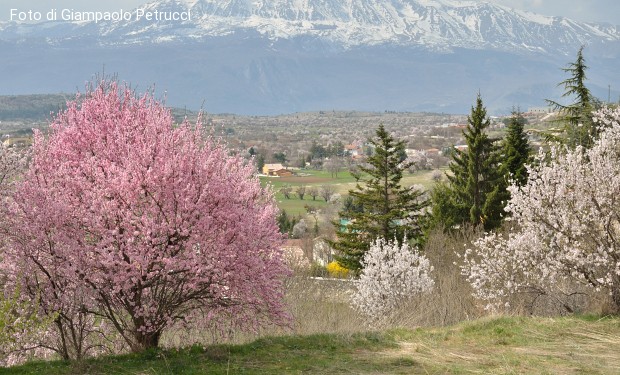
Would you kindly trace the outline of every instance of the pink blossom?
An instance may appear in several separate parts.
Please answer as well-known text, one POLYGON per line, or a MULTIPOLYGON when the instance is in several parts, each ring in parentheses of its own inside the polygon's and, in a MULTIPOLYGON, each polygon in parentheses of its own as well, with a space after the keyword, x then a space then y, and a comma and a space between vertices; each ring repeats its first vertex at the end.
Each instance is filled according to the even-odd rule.
MULTIPOLYGON (((36 132, 31 166, 16 192, 12 209, 12 235, 6 253, 7 263, 16 269, 12 273, 13 282, 41 291, 40 308, 43 314, 59 313, 58 324, 52 326, 59 338, 90 319, 114 328, 134 351, 157 345, 162 332, 175 321, 186 320, 197 326, 213 324, 216 320, 247 328, 255 328, 269 321, 281 322, 286 319, 282 301, 282 279, 287 273, 279 249, 283 239, 279 233, 275 218, 277 210, 272 193, 262 188, 250 165, 235 157, 230 157, 224 145, 205 135, 200 121, 192 127, 187 121, 175 126, 171 113, 149 94, 138 97, 127 87, 104 81, 93 90, 71 102, 53 121, 48 139, 36 132)), ((87 329, 97 331, 91 324, 87 329)))

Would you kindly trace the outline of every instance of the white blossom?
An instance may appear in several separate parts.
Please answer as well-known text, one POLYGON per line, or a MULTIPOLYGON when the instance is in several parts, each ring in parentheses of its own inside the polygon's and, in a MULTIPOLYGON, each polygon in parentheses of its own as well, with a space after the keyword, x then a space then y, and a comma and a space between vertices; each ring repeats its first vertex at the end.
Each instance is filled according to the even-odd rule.
POLYGON ((292 237, 295 238, 300 238, 307 232, 308 228, 307 224, 304 219, 300 219, 300 221, 294 225, 292 233, 292 237))
POLYGON ((6 196, 12 188, 17 178, 26 166, 28 157, 27 151, 10 148, 5 147, 1 142, 0 145, 0 196, 6 196))
POLYGON ((603 130, 600 137, 591 149, 566 150, 556 147, 551 149, 550 156, 540 152, 533 166, 528 167, 529 177, 528 183, 521 188, 513 184, 509 189, 511 197, 506 209, 517 229, 506 236, 491 233, 473 243, 473 248, 465 253, 462 270, 473 287, 477 297, 487 302, 487 308, 496 309, 505 306, 511 294, 536 290, 551 293, 563 280, 575 281, 597 290, 606 289, 612 296, 616 307, 620 307, 620 190, 620 109, 606 109, 594 113, 594 120, 603 130))
POLYGON ((362 262, 363 269, 357 284, 357 289, 352 298, 351 303, 354 308, 365 315, 372 321, 377 321, 397 308, 401 303, 418 294, 432 290, 434 283, 430 275, 433 268, 426 257, 418 253, 417 249, 411 249, 405 240, 401 246, 397 241, 386 241, 379 237, 366 253, 362 262))

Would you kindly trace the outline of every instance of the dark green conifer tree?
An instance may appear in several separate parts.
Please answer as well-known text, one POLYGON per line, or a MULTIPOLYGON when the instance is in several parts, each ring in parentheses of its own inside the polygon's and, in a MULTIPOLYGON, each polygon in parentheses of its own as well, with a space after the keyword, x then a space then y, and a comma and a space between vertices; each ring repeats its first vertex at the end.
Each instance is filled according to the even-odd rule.
POLYGON ((508 122, 507 129, 507 133, 502 143, 502 171, 504 175, 516 182, 517 186, 523 186, 527 181, 527 170, 525 166, 530 160, 531 150, 524 128, 526 121, 519 111, 513 111, 512 115, 508 122))
POLYGON ((344 210, 340 212, 340 220, 333 223, 336 227, 337 241, 330 241, 330 245, 337 250, 337 261, 344 267, 357 272, 361 269, 361 260, 373 241, 379 237, 391 240, 395 239, 402 243, 406 235, 408 240, 415 242, 420 240, 422 234, 420 220, 424 213, 427 203, 422 191, 406 187, 400 185, 403 173, 409 165, 400 161, 405 147, 403 141, 396 141, 381 124, 376 132, 376 138, 369 140, 375 150, 367 160, 368 166, 360 167, 362 175, 355 189, 349 191, 349 196, 354 200, 353 204, 361 208, 354 210, 344 210))
POLYGON ((256 165, 258 173, 263 173, 263 168, 265 164, 265 159, 263 155, 262 154, 258 154, 256 157, 256 165))
POLYGON ((499 149, 485 131, 489 127, 490 123, 480 95, 478 95, 476 103, 468 117, 468 125, 463 134, 467 146, 466 150, 456 150, 452 155, 453 159, 449 166, 451 172, 447 176, 447 183, 437 185, 432 192, 433 207, 432 212, 431 226, 441 225, 448 229, 458 225, 469 223, 474 226, 483 225, 485 230, 491 230, 501 225, 505 203, 508 199, 507 184, 506 180, 500 169, 500 154, 499 149))
POLYGON ((564 105, 552 100, 546 100, 560 115, 557 121, 563 124, 561 137, 549 135, 548 138, 565 143, 571 148, 578 146, 589 148, 593 145, 593 141, 598 137, 598 131, 593 122, 592 113, 598 106, 597 101, 592 95, 585 84, 587 67, 583 55, 583 46, 578 50, 576 61, 569 64, 563 71, 569 74, 568 78, 558 84, 558 86, 563 86, 565 91, 562 96, 564 98, 573 96, 574 100, 573 104, 564 105))

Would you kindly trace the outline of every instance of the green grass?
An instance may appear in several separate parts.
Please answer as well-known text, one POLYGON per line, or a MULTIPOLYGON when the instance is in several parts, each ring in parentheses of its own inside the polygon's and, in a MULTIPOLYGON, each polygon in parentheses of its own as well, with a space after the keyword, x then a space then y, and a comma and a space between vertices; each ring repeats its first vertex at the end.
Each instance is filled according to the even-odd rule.
POLYGON ((380 333, 364 333, 349 335, 327 335, 295 336, 263 338, 246 345, 216 345, 205 348, 196 347, 180 350, 165 350, 88 360, 80 364, 71 364, 63 362, 32 362, 24 366, 0 370, 0 374, 201 374, 616 374, 620 373, 620 318, 597 318, 589 317, 539 318, 509 317, 488 318, 444 328, 394 329, 380 333))
POLYGON ((314 206, 320 208, 327 206, 327 203, 323 199, 318 197, 314 202, 311 197, 303 197, 306 199, 301 200, 297 197, 290 197, 293 199, 286 199, 280 194, 276 194, 277 204, 280 209, 286 211, 290 215, 295 216, 299 215, 303 216, 306 212, 306 205, 310 206, 314 206))
MULTIPOLYGON (((330 173, 326 171, 316 170, 302 170, 298 172, 309 175, 308 176, 288 178, 260 177, 262 186, 271 185, 276 194, 277 203, 279 208, 286 211, 289 215, 301 215, 306 214, 305 205, 321 207, 325 206, 326 202, 321 197, 317 197, 314 201, 311 196, 306 195, 302 201, 295 193, 291 194, 290 199, 286 199, 279 191, 282 186, 286 184, 291 185, 293 189, 297 186, 304 185, 308 187, 313 186, 319 187, 323 185, 332 185, 336 192, 344 196, 348 195, 348 191, 354 189, 356 185, 356 180, 350 173, 345 171, 338 173, 337 177, 332 177, 330 173)), ((405 173, 401 182, 402 186, 411 186, 417 184, 421 185, 428 189, 435 183, 431 180, 432 171, 421 171, 413 174, 405 173)))

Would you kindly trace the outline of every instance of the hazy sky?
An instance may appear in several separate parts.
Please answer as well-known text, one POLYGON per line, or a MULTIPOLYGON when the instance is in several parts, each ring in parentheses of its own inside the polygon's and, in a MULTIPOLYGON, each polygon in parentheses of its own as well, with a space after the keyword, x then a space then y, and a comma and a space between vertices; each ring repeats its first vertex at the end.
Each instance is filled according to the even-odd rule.
MULTIPOLYGON (((563 16, 582 21, 590 21, 609 22, 620 26, 620 1, 616 0, 488 0, 488 1, 519 9, 527 10, 546 15, 563 16)), ((89 0, 0 0, 0 20, 7 21, 10 16, 10 9, 15 8, 20 10, 47 11, 51 8, 61 9, 66 8, 81 11, 99 10, 104 11, 114 11, 120 8, 131 9, 142 3, 149 2, 144 0, 89 0)))

